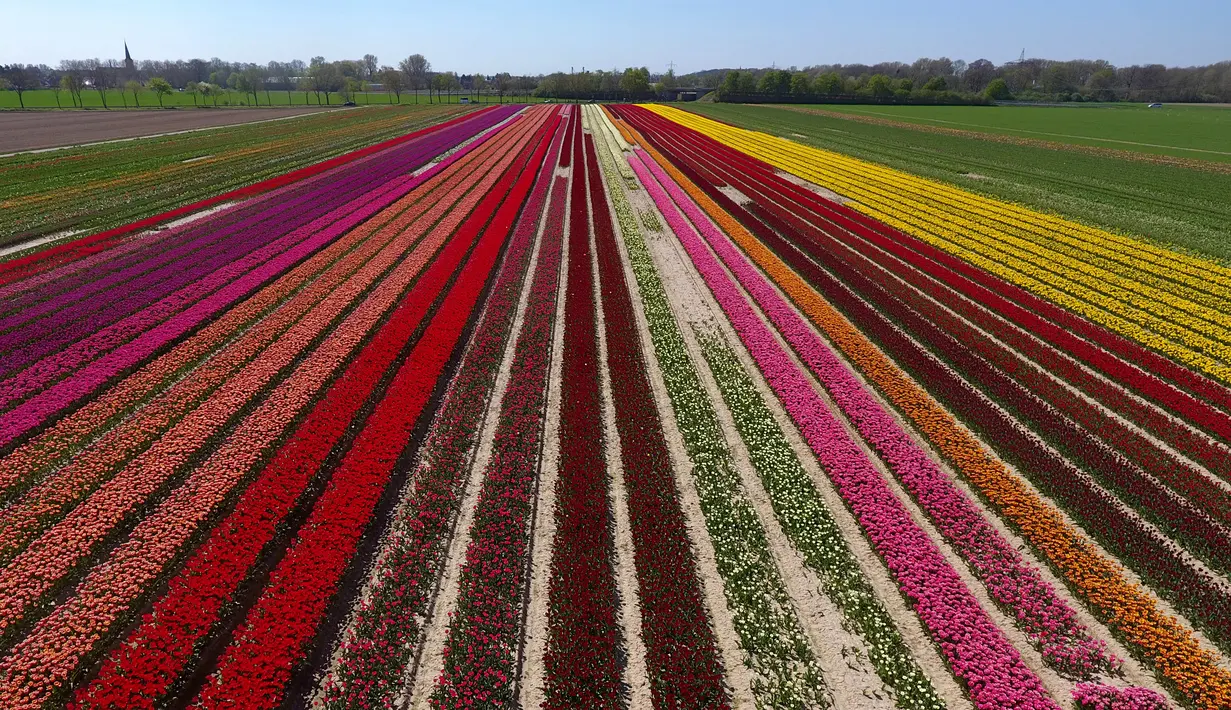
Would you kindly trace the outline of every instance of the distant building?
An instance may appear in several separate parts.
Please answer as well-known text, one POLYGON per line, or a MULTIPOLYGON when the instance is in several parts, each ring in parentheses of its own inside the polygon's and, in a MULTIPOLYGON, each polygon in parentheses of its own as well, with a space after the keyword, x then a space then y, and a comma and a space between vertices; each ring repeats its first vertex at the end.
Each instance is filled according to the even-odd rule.
POLYGON ((120 80, 122 82, 137 78, 136 77, 137 73, 135 68, 135 64, 130 54, 130 53, 125 40, 124 45, 125 53, 124 66, 120 80))

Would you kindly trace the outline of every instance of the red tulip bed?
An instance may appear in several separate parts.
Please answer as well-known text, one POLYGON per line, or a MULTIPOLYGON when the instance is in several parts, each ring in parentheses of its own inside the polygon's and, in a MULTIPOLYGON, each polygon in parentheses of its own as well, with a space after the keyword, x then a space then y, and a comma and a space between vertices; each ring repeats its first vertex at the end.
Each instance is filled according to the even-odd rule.
POLYGON ((740 130, 662 106, 490 106, 155 219, 155 223, 221 204, 221 209, 155 232, 145 219, 0 266, 0 707, 7 708, 814 708, 1231 708, 1231 389, 1162 354, 781 174, 740 130))

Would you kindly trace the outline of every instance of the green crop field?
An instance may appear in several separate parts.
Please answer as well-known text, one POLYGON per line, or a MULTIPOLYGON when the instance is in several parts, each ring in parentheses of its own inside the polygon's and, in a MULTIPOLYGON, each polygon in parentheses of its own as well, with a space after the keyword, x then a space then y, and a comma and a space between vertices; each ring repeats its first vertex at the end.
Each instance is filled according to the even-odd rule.
MULTIPOLYGON (((1010 143, 808 114, 777 107, 722 104, 690 104, 688 109, 719 120, 860 158, 1091 224, 1177 246, 1231 262, 1231 174, 1115 157, 1087 152, 1010 143)), ((974 114, 984 111, 1010 113, 1022 109, 966 107, 974 114)), ((1095 109, 1073 109, 1072 114, 1104 115, 1095 109)), ((1217 109, 1194 109, 1194 116, 1206 111, 1231 117, 1231 110, 1219 114, 1217 109)), ((1036 109, 1062 116, 1066 109, 1036 109)), ((1144 111, 1122 112, 1132 116, 1145 115, 1144 111)), ((1108 110, 1105 115, 1118 116, 1122 113, 1108 110)))
POLYGON ((1222 106, 1168 105, 1158 109, 1149 109, 1143 104, 1093 104, 1056 107, 1012 106, 855 106, 827 105, 818 108, 863 116, 870 116, 926 125, 1022 137, 1188 158, 1231 162, 1231 109, 1222 106))
POLYGON ((420 104, 341 112, 325 112, 291 119, 240 125, 167 136, 0 158, 0 247, 67 232, 96 231, 124 224, 400 135, 446 119, 468 109, 464 107, 420 104))
MULTIPOLYGON (((218 96, 216 106, 287 106, 318 105, 318 96, 312 92, 292 91, 259 91, 257 103, 253 103, 252 95, 232 92, 218 96)), ((74 109, 72 97, 65 91, 59 92, 58 103, 56 92, 45 89, 25 92, 20 100, 14 91, 0 91, 0 109, 19 109, 23 101, 25 108, 52 109, 74 109)), ((157 94, 148 90, 139 91, 135 101, 131 92, 122 93, 117 89, 107 91, 107 106, 112 109, 135 108, 159 108, 157 94)), ((177 91, 163 98, 163 107, 215 106, 213 97, 194 96, 188 93, 177 91)), ((457 93, 440 97, 432 96, 432 102, 459 103, 464 97, 475 103, 499 103, 499 96, 485 94, 480 97, 457 93)), ((382 92, 358 92, 354 99, 358 105, 398 103, 395 96, 382 92)), ((83 108, 104 108, 98 91, 87 89, 81 93, 83 108)), ((403 105, 417 103, 414 92, 403 92, 400 99, 403 105)), ((328 97, 329 105, 342 105, 343 99, 335 92, 328 97)), ((418 104, 429 104, 428 94, 424 91, 418 95, 418 104)), ((513 102, 515 97, 507 93, 504 98, 505 103, 513 102)), ((526 103, 526 97, 520 95, 516 97, 518 103, 526 103)), ((320 100, 323 106, 326 99, 322 96, 320 100)), ((532 102, 542 101, 531 98, 532 102)))

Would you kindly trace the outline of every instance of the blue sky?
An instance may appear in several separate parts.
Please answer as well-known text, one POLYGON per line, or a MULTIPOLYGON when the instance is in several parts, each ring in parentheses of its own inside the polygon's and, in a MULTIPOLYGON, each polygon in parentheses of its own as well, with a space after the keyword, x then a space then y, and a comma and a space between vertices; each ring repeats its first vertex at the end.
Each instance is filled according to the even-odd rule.
POLYGON ((1016 58, 1024 46, 1029 57, 1106 59, 1117 65, 1152 62, 1188 66, 1231 59, 1231 0, 1036 0, 1012 3, 978 0, 931 3, 908 0, 827 1, 823 0, 780 0, 681 2, 625 0, 621 2, 472 0, 466 3, 381 0, 350 2, 315 0, 107 0, 0 0, 0 14, 5 26, 0 36, 0 62, 56 63, 63 58, 119 58, 126 38, 135 58, 210 58, 262 62, 324 55, 327 59, 356 58, 371 52, 388 65, 413 52, 423 53, 437 70, 528 73, 646 65, 657 73, 674 61, 678 73, 707 68, 913 60, 921 56, 1004 61, 1016 58))

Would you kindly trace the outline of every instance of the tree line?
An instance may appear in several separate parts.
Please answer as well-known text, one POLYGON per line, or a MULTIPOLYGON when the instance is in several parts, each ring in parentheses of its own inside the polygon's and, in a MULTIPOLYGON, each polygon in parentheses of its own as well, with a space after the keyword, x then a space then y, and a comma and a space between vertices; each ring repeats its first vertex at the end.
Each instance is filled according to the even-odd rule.
POLYGON ((165 61, 142 60, 129 72, 121 60, 62 60, 58 66, 14 64, 0 67, 0 88, 15 91, 22 107, 24 91, 52 89, 59 107, 80 106, 83 91, 97 91, 104 107, 118 89, 121 103, 140 106, 143 89, 153 92, 159 101, 174 90, 191 94, 195 105, 216 105, 223 96, 229 104, 238 95, 254 105, 272 105, 270 91, 303 91, 305 102, 330 103, 334 95, 347 102, 360 91, 384 91, 390 103, 402 101, 403 92, 429 102, 457 93, 497 97, 517 96, 568 99, 630 100, 674 97, 676 87, 717 88, 719 98, 763 97, 772 99, 827 100, 925 101, 931 103, 983 103, 991 100, 1058 101, 1231 102, 1231 61, 1197 67, 1168 67, 1156 64, 1117 67, 1103 60, 1058 61, 1034 58, 997 65, 987 59, 965 60, 921 58, 912 63, 846 64, 813 65, 802 68, 714 69, 676 77, 673 72, 654 75, 645 67, 529 75, 437 72, 422 54, 413 54, 388 66, 370 53, 359 59, 326 61, 324 57, 262 64, 230 62, 218 58, 165 61))
POLYGON ((968 62, 945 58, 920 58, 913 63, 843 64, 816 65, 797 69, 731 69, 709 70, 680 77, 680 81, 693 85, 718 86, 720 96, 755 95, 879 98, 931 98, 946 102, 977 102, 981 100, 1066 101, 1231 102, 1231 61, 1196 67, 1169 67, 1159 64, 1115 66, 1104 60, 1080 60, 1060 61, 1032 58, 997 65, 986 58, 968 62))
POLYGON ((529 96, 539 84, 540 77, 516 76, 506 72, 489 75, 433 71, 431 63, 421 54, 412 54, 392 66, 380 64, 376 55, 368 54, 361 59, 328 61, 323 57, 285 62, 271 61, 266 64, 230 62, 216 58, 208 60, 139 61, 130 72, 122 61, 111 59, 62 60, 56 68, 45 65, 0 65, 0 90, 16 91, 20 107, 24 107, 24 92, 45 89, 54 90, 57 105, 63 108, 82 106, 82 93, 95 90, 105 108, 115 103, 114 92, 118 90, 123 107, 128 107, 130 94, 135 107, 140 107, 141 93, 148 89, 160 100, 176 90, 192 95, 194 105, 216 105, 221 97, 243 96, 245 105, 272 105, 271 91, 303 92, 305 103, 329 104, 335 94, 344 102, 351 101, 358 92, 375 90, 387 93, 389 102, 401 102, 403 93, 411 93, 416 104, 423 98, 429 103, 462 92, 494 97, 503 102, 506 96, 529 96))

